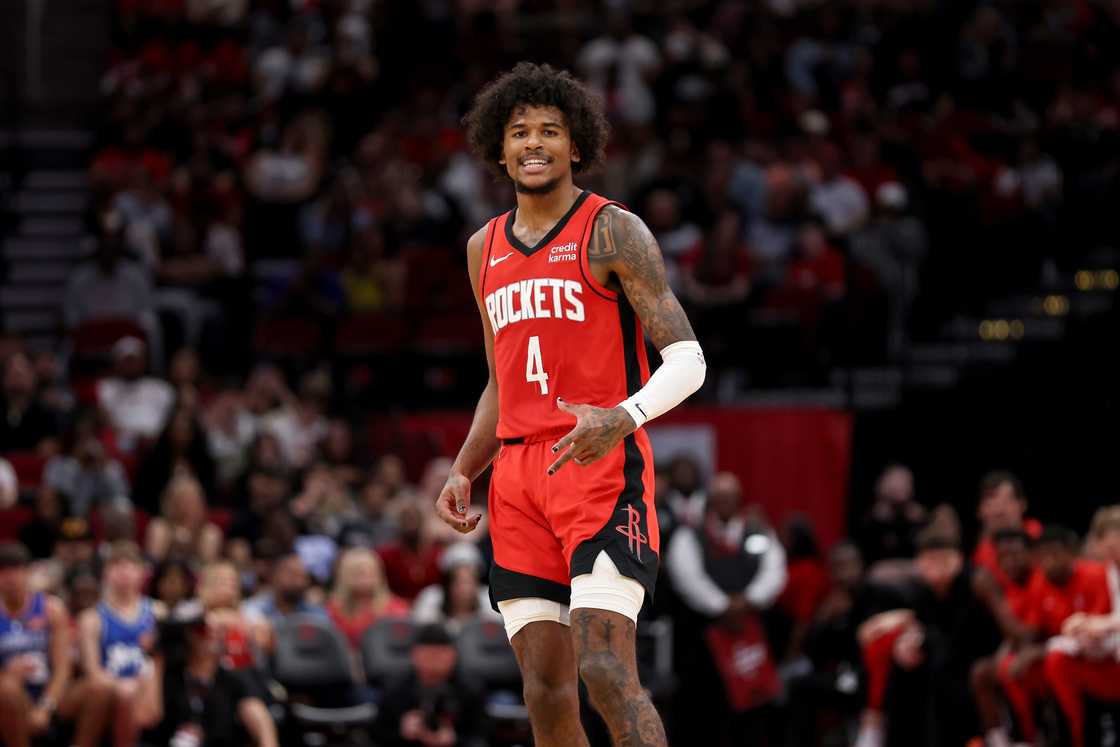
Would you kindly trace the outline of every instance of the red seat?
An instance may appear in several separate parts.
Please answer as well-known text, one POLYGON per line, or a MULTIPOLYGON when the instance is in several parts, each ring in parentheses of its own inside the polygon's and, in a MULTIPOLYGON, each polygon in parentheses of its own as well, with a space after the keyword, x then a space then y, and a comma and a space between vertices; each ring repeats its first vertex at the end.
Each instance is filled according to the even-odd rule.
POLYGON ((35 451, 26 450, 10 452, 4 455, 11 465, 17 477, 18 482, 21 489, 34 489, 39 487, 42 482, 46 459, 35 451))
POLYGON ((33 519, 33 512, 29 507, 17 506, 6 509, 0 509, 0 541, 17 541, 21 529, 33 519))
POLYGON ((136 321, 128 318, 104 318, 85 321, 77 326, 71 334, 75 355, 85 358, 107 356, 116 342, 126 337, 135 337, 146 342, 146 334, 136 321))
POLYGON ((208 520, 220 528, 224 536, 228 533, 234 522, 234 515, 231 510, 222 508, 213 508, 208 511, 208 520))
POLYGON ((263 320, 257 324, 254 334, 254 349, 258 354, 279 358, 308 358, 317 352, 321 337, 321 328, 317 323, 303 318, 275 318, 263 320))
POLYGON ((430 317, 422 324, 415 338, 414 347, 421 352, 439 354, 471 352, 484 349, 484 340, 481 322, 475 309, 465 309, 460 312, 448 312, 430 317))
POLYGON ((342 355, 360 356, 398 352, 403 346, 407 335, 404 320, 400 315, 380 314, 363 314, 352 316, 341 322, 335 335, 335 352, 342 355))

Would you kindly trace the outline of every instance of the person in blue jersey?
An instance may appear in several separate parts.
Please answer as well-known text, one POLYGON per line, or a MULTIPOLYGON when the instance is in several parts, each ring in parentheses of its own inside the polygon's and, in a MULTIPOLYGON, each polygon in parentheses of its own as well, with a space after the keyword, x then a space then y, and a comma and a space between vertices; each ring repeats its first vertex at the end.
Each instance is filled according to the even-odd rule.
POLYGON ((78 747, 98 747, 112 707, 112 690, 89 678, 76 682, 72 680, 71 640, 67 610, 61 600, 41 592, 31 591, 28 570, 31 555, 18 543, 0 543, 0 740, 9 747, 29 747, 31 739, 47 733, 55 716, 76 722, 74 744, 78 747))
POLYGON ((134 747, 141 730, 157 725, 162 717, 162 680, 159 657, 152 659, 157 621, 166 614, 162 604, 143 595, 144 560, 137 546, 130 541, 118 541, 111 546, 103 567, 103 597, 97 605, 82 612, 77 623, 82 667, 90 679, 111 689, 114 694, 112 740, 114 747, 134 747))

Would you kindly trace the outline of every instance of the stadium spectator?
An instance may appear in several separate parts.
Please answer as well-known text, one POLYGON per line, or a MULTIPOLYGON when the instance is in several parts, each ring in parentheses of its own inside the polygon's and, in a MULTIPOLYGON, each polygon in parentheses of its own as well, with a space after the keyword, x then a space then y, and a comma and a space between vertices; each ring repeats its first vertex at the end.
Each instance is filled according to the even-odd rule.
POLYGON ((1020 479, 1008 471, 996 470, 986 474, 980 481, 980 499, 975 513, 980 522, 980 537, 972 554, 972 562, 993 574, 1002 584, 1003 578, 990 537, 1002 529, 1018 529, 1024 531, 1031 540, 1037 539, 1042 532, 1042 525, 1037 520, 1027 518, 1027 497, 1020 479))
POLYGON ((856 744, 862 747, 881 745, 963 743, 977 733, 978 727, 970 696, 970 675, 976 661, 993 653, 1002 637, 1017 641, 1024 637, 1023 627, 1013 616, 995 580, 984 570, 966 565, 957 536, 932 525, 917 536, 916 575, 879 589, 876 607, 887 610, 867 618, 858 631, 868 676, 867 701, 856 744))
POLYGON ((394 541, 377 548, 377 552, 384 566, 389 588, 395 593, 411 603, 425 587, 439 583, 442 577, 438 561, 444 548, 433 539, 428 529, 425 516, 415 501, 407 498, 397 510, 398 538, 394 541))
POLYGON ((209 450, 215 463, 215 475, 219 485, 227 489, 243 474, 248 465, 248 453, 257 433, 255 419, 243 406, 243 396, 234 390, 226 390, 216 394, 203 414, 202 421, 206 432, 209 450))
POLYGON ((927 514, 925 507, 915 500, 913 472, 907 467, 899 464, 887 465, 876 481, 874 501, 862 521, 857 534, 858 544, 868 565, 880 560, 894 558, 908 558, 914 556, 914 537, 925 521, 927 514))
POLYGON ((814 530, 808 518, 802 515, 795 515, 788 520, 783 528, 782 543, 787 552, 788 579, 775 607, 793 624, 781 657, 783 661, 790 661, 801 655, 805 636, 809 626, 815 618, 818 608, 828 593, 830 586, 828 571, 823 559, 814 530))
POLYGON ((298 469, 308 466, 315 454, 320 443, 327 435, 327 421, 324 415, 332 393, 330 377, 326 371, 315 371, 305 375, 300 382, 298 399, 265 416, 262 423, 262 429, 276 437, 279 442, 283 456, 289 466, 298 469))
POLYGON ((194 580, 190 567, 186 561, 175 559, 169 559, 156 566, 149 581, 149 588, 151 597, 162 604, 168 612, 169 616, 179 618, 181 606, 188 603, 194 596, 194 580))
POLYGON ((69 515, 85 517, 92 508, 104 508, 117 501, 129 503, 130 487, 127 474, 119 461, 108 456, 96 432, 97 422, 96 413, 86 412, 79 416, 63 440, 63 451, 47 461, 44 469, 43 480, 45 488, 54 491, 67 500, 66 510, 69 515))
POLYGON ((1005 656, 999 663, 999 678, 1015 716, 1022 738, 1032 742, 1038 734, 1034 716, 1036 705, 1051 694, 1046 682, 1044 663, 1047 651, 1047 641, 1061 634, 1065 622, 1074 614, 1102 615, 1112 612, 1106 568, 1096 561, 1079 560, 1080 539, 1072 531, 1059 527, 1046 528, 1035 544, 1040 573, 1033 575, 1027 592, 1026 623, 1033 633, 1032 640, 1015 652, 1005 656))
POLYGON ((65 517, 62 496, 53 489, 39 489, 35 494, 32 506, 33 513, 30 521, 19 529, 19 541, 30 553, 35 560, 53 557, 56 543, 61 535, 62 523, 65 517))
POLYGON ((386 583, 380 559, 371 550, 364 548, 352 548, 341 553, 335 575, 334 587, 325 607, 334 625, 346 636, 351 646, 358 649, 364 632, 378 620, 388 617, 404 617, 410 612, 408 603, 394 594, 386 583))
POLYGON ((310 578, 299 556, 293 552, 279 557, 273 562, 271 573, 268 577, 268 586, 244 602, 241 609, 249 617, 259 617, 267 620, 274 629, 282 621, 291 615, 300 614, 325 615, 325 611, 320 605, 309 601, 310 578))
POLYGON ((824 737, 830 737, 837 729, 833 724, 847 724, 859 711, 862 704, 860 699, 865 679, 857 634, 858 626, 867 613, 869 592, 865 583, 863 562, 858 547, 848 542, 842 542, 834 546, 829 556, 828 586, 803 637, 802 651, 809 664, 808 670, 794 673, 788 682, 789 731, 786 743, 793 745, 819 745, 824 737))
POLYGON ((3 388, 0 394, 0 410, 3 414, 3 419, 0 423, 0 451, 36 450, 46 455, 54 449, 59 432, 59 426, 53 413, 38 400, 37 393, 37 381, 30 359, 21 352, 16 352, 3 361, 3 388))
POLYGON ((116 432, 117 442, 128 451, 135 451, 141 442, 154 440, 164 428, 174 403, 174 390, 166 381, 146 374, 146 347, 143 341, 134 337, 124 337, 112 347, 116 375, 99 381, 97 391, 98 404, 105 412, 110 424, 116 432))
POLYGON ((200 484, 205 496, 213 495, 215 491, 215 467, 202 426, 191 408, 179 405, 170 412, 165 425, 154 445, 141 462, 135 480, 135 499, 138 506, 152 514, 159 512, 159 501, 174 478, 181 477, 191 477, 200 484))
POLYGON ((29 581, 29 553, 19 544, 3 543, 0 547, 0 736, 10 747, 29 747, 33 738, 39 738, 49 729, 53 716, 75 721, 74 743, 80 747, 98 747, 112 704, 112 691, 94 679, 74 680, 70 631, 66 606, 54 596, 32 590, 29 581))
POLYGON ((591 86, 608 102, 607 112, 609 117, 622 123, 639 125, 651 122, 656 112, 652 81, 659 72, 662 62, 657 45, 653 40, 635 31, 628 13, 620 9, 611 13, 606 20, 606 34, 589 41, 577 55, 576 66, 585 76, 591 86))
MULTIPOLYGON (((1027 624, 1030 602, 1031 583, 1037 571, 1031 555, 1031 541, 1023 531, 1014 529, 1002 529, 993 534, 991 540, 996 551, 998 564, 1003 580, 1002 589, 1011 612, 1020 623, 1027 624)), ((1010 648, 1015 642, 1005 642, 994 655, 980 659, 973 666, 971 678, 974 697, 984 739, 994 747, 1006 747, 1011 744, 1011 739, 1003 722, 1004 701, 1000 681, 1000 665, 1010 648)))
POLYGON ((669 494, 667 500, 677 523, 698 526, 703 522, 707 498, 707 492, 700 466, 692 455, 683 454, 674 458, 670 463, 668 470, 668 486, 669 494))
POLYGON ((480 551, 471 543, 460 542, 446 547, 438 563, 444 576, 440 584, 423 589, 417 596, 412 608, 412 617, 419 624, 441 624, 451 635, 457 635, 464 625, 472 620, 489 619, 500 622, 501 617, 491 606, 488 587, 480 581, 483 560, 480 551))
POLYGON ((394 747, 425 747, 429 745, 458 745, 462 747, 483 747, 486 743, 483 732, 482 705, 477 699, 478 685, 464 680, 457 670, 457 651, 449 634, 440 625, 426 625, 416 633, 410 655, 413 667, 404 679, 389 686, 382 699, 383 717, 378 720, 377 735, 379 743, 394 747))
POLYGON ((153 350, 153 360, 158 360, 161 348, 151 281, 140 265, 125 258, 123 217, 114 211, 99 215, 99 241, 94 259, 76 266, 68 278, 63 311, 66 324, 71 330, 88 321, 116 318, 128 319, 142 327, 153 350))
POLYGON ((356 546, 374 548, 395 540, 398 531, 395 521, 389 512, 390 488, 385 484, 375 479, 369 479, 361 489, 356 504, 356 513, 353 519, 344 526, 340 534, 340 541, 343 546, 356 546))
POLYGON ((163 606, 142 594, 144 566, 138 547, 130 542, 119 542, 112 547, 103 567, 104 595, 100 603, 82 612, 78 620, 78 640, 81 666, 87 677, 110 688, 114 694, 114 708, 111 723, 113 747, 130 747, 135 744, 141 731, 155 726, 162 718, 162 657, 153 659, 157 620, 167 614, 163 606))
POLYGON ((698 527, 682 526, 675 532, 665 555, 666 573, 680 599, 696 616, 695 628, 677 633, 678 646, 689 640, 693 641, 680 655, 691 664, 680 674, 691 682, 706 683, 683 694, 689 731, 705 744, 729 744, 733 734, 748 730, 760 739, 772 725, 765 707, 777 697, 780 687, 771 654, 758 617, 773 605, 787 582, 786 552, 758 510, 744 511, 741 484, 736 476, 725 472, 712 477, 704 519, 698 527), (750 667, 730 666, 737 656, 750 656, 750 667))
POLYGON ((200 483, 188 475, 179 475, 170 481, 161 496, 161 515, 152 518, 147 527, 145 542, 146 555, 158 563, 170 558, 182 558, 206 564, 216 560, 220 554, 223 538, 222 529, 208 520, 206 499, 200 483))
POLYGON ((161 741, 176 742, 184 738, 193 743, 228 745, 251 743, 258 747, 278 747, 276 726, 267 708, 267 691, 254 669, 258 649, 268 650, 271 643, 271 632, 266 622, 249 623, 239 612, 240 597, 236 570, 231 564, 217 563, 204 568, 199 585, 199 599, 194 612, 181 611, 185 618, 180 635, 186 638, 186 652, 179 661, 168 663, 164 676, 163 720, 157 732, 161 741))

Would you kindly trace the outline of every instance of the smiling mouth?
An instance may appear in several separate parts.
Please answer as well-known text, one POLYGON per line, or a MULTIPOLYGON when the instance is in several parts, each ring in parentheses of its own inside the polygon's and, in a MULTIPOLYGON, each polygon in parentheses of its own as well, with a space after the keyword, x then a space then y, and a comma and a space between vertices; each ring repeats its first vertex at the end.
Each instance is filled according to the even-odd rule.
POLYGON ((551 160, 544 157, 530 157, 523 159, 520 163, 523 171, 527 173, 538 173, 542 171, 547 167, 551 160))

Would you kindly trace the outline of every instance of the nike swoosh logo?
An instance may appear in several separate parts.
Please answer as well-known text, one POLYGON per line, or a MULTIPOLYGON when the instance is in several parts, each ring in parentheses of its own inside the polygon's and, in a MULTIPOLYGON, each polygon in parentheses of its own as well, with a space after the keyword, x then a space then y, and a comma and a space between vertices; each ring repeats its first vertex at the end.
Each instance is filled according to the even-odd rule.
POLYGON ((501 257, 491 257, 489 263, 491 268, 497 264, 512 256, 513 252, 512 251, 501 257))

